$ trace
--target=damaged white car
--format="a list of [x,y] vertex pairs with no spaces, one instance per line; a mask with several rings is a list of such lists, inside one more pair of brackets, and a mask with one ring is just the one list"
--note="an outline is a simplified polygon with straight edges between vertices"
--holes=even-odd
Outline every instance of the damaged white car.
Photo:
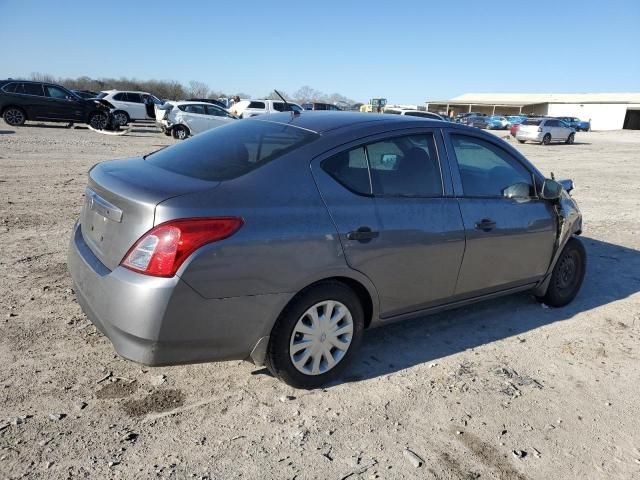
[[216,105],[202,102],[182,101],[176,102],[167,102],[161,105],[155,105],[156,118],[156,122],[163,132],[167,135],[172,135],[173,138],[182,140],[204,131],[224,125],[236,120],[237,118],[224,109]]

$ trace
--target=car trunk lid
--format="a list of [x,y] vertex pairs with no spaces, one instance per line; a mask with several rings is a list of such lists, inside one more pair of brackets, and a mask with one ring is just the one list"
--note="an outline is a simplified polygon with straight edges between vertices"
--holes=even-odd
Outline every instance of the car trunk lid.
[[85,193],[85,200],[80,218],[81,231],[85,242],[100,261],[111,270],[117,267],[131,246],[146,232],[154,226],[155,209],[158,204],[170,198],[216,187],[220,182],[205,181],[184,176],[156,167],[140,158],[105,162],[97,165],[90,171],[88,183]]

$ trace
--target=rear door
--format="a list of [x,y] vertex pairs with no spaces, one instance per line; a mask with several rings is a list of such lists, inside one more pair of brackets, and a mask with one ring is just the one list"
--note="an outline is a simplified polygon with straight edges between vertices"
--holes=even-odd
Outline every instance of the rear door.
[[141,94],[134,92],[126,92],[126,105],[127,113],[129,113],[130,118],[134,120],[143,120],[147,118],[146,109]]
[[378,289],[381,317],[386,318],[446,302],[454,292],[458,271],[464,250],[464,229],[457,201],[453,196],[451,181],[446,164],[442,167],[443,144],[438,130],[423,129],[400,134],[379,136],[369,139],[366,143],[341,150],[314,160],[312,167],[324,200],[337,227],[348,264],[368,277]]
[[513,155],[496,142],[473,134],[448,132],[447,139],[448,150],[457,163],[452,169],[453,183],[458,197],[466,234],[466,249],[456,288],[456,296],[469,297],[535,282],[546,273],[553,251],[556,235],[555,215],[551,204],[539,198],[536,193],[540,187],[536,182],[533,172]]
[[44,92],[42,83],[30,82],[24,82],[17,85],[15,92],[16,94],[20,95],[21,105],[25,110],[28,118],[32,120],[37,119],[43,120],[52,117],[48,117],[49,113],[48,112],[47,104],[44,99]]

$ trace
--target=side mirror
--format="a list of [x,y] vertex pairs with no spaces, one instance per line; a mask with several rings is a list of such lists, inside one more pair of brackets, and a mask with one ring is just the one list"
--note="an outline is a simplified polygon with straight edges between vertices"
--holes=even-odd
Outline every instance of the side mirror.
[[563,187],[560,183],[554,180],[550,179],[545,179],[542,187],[541,198],[548,200],[556,200],[560,198]]

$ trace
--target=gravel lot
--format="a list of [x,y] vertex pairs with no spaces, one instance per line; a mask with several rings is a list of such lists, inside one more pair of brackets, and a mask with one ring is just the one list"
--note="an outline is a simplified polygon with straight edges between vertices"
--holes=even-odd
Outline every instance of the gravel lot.
[[545,309],[526,293],[368,332],[358,357],[339,384],[312,392],[293,390],[247,362],[234,362],[162,368],[146,368],[116,357],[109,341],[88,322],[75,301],[66,267],[66,251],[71,228],[80,211],[87,170],[98,161],[146,153],[174,141],[148,126],[135,127],[127,136],[104,136],[88,130],[40,125],[14,129],[0,124],[0,478],[217,478],[291,478],[568,479],[640,479],[640,169],[640,131],[577,133],[576,145],[517,145],[541,170],[576,181],[575,195],[584,213],[584,240],[590,261],[584,285],[576,301],[564,309]]

